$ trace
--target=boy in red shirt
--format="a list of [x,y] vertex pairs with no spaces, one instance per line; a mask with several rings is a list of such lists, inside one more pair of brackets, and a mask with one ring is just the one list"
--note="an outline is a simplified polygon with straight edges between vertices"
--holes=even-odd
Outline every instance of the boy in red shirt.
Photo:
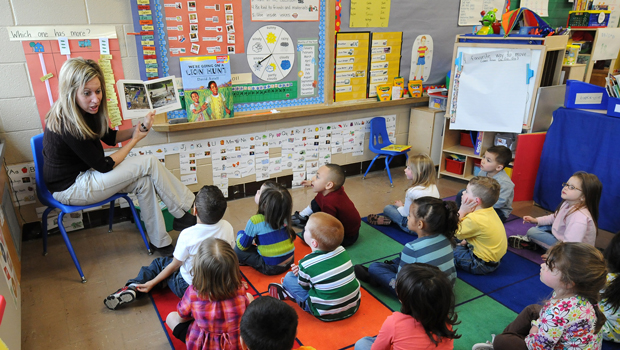
[[[309,216],[313,213],[318,212],[324,212],[333,216],[341,222],[344,228],[344,241],[340,244],[344,247],[352,245],[359,238],[359,231],[361,224],[361,218],[359,213],[352,202],[344,191],[345,174],[341,167],[336,164],[327,164],[319,168],[314,178],[310,181],[304,181],[303,186],[313,186],[313,191],[317,194],[309,206],[300,212],[295,212],[292,218],[293,225],[304,228]],[[303,238],[303,231],[297,235]]]

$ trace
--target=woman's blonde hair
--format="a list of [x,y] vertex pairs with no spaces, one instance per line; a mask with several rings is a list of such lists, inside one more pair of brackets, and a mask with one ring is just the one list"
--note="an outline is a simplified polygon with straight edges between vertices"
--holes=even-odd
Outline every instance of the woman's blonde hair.
[[[104,76],[100,67],[95,61],[79,57],[69,59],[64,63],[60,71],[59,76],[58,98],[49,111],[46,116],[46,127],[54,133],[61,134],[65,132],[80,140],[93,139],[98,139],[104,136],[108,130],[108,118],[107,99]],[[94,116],[98,125],[96,130],[91,129],[86,122],[81,108],[77,103],[77,94],[83,90],[85,84],[94,78],[98,78],[101,84],[102,96],[100,105],[97,114]]]
[[437,176],[436,173],[435,166],[431,158],[425,154],[419,154],[414,156],[409,157],[407,165],[411,170],[412,174],[412,181],[410,187],[421,186],[426,188],[432,185],[436,184],[436,180]]
[[193,277],[192,283],[195,290],[202,299],[208,299],[212,301],[230,299],[237,295],[237,291],[242,285],[238,259],[236,254],[228,242],[215,238],[208,238],[201,243],[194,258],[192,271]]

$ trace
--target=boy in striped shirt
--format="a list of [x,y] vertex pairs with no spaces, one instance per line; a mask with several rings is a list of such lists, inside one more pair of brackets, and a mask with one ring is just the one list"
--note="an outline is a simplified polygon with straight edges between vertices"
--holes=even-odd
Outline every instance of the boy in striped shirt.
[[300,260],[298,266],[293,264],[291,270],[284,278],[281,285],[273,283],[269,285],[269,292],[272,297],[282,300],[295,300],[301,308],[323,321],[336,321],[350,317],[358,310],[360,303],[360,285],[355,275],[352,263],[346,250],[340,245],[344,235],[344,229],[339,220],[326,213],[319,212],[310,216],[304,232],[304,241],[311,247],[312,252]]

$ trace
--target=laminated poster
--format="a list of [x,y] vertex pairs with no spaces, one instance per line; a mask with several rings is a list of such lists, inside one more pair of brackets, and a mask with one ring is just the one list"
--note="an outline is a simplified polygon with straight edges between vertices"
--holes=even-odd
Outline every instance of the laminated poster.
[[297,22],[302,21],[319,21],[320,7],[320,0],[303,0],[299,1],[281,0],[251,0],[251,21],[266,21],[270,22],[287,21]]

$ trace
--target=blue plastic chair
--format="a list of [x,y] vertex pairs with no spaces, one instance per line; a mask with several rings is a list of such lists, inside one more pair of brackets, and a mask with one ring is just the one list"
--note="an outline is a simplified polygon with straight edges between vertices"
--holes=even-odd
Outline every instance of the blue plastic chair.
[[389,139],[387,131],[385,118],[381,117],[376,117],[370,120],[370,133],[369,150],[372,152],[377,154],[372,160],[363,177],[364,180],[368,173],[377,159],[383,155],[385,158],[385,164],[391,187],[393,187],[393,183],[390,172],[389,165],[394,157],[404,154],[408,160],[408,150],[399,152],[393,151],[385,151],[381,149],[392,144]]
[[109,232],[111,232],[113,220],[115,201],[120,198],[124,198],[128,203],[130,207],[138,228],[146,246],[149,255],[152,254],[149,244],[141,224],[140,219],[131,200],[126,193],[118,193],[111,197],[103,201],[85,206],[75,206],[65,205],[55,200],[45,184],[43,170],[44,166],[44,157],[42,153],[43,147],[43,134],[35,135],[31,140],[31,146],[35,165],[36,177],[37,195],[41,203],[48,207],[44,212],[42,216],[42,225],[43,255],[47,255],[47,217],[50,211],[58,207],[61,211],[58,217],[58,226],[64,241],[76,267],[81,277],[82,283],[87,281],[84,275],[66,231],[62,223],[64,215],[90,208],[99,206],[110,203],[109,216]]

